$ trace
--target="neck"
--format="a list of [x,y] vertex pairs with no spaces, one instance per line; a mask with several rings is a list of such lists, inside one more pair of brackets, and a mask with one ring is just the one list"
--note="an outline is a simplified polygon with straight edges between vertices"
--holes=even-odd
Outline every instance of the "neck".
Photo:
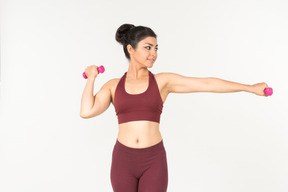
[[127,76],[125,76],[130,78],[128,79],[136,79],[134,80],[140,79],[147,76],[148,72],[148,71],[147,67],[144,67],[137,63],[132,61],[130,61],[127,73]]

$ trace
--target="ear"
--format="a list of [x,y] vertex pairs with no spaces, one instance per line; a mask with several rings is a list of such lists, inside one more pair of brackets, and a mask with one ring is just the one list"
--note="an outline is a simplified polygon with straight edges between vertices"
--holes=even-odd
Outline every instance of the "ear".
[[133,55],[135,51],[133,47],[129,44],[127,46],[127,50],[131,56],[132,55]]

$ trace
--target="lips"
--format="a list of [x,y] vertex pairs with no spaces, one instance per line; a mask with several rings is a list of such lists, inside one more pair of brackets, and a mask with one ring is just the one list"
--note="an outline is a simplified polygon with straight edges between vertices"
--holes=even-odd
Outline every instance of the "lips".
[[154,62],[155,62],[155,59],[153,57],[152,59],[148,59],[149,61]]

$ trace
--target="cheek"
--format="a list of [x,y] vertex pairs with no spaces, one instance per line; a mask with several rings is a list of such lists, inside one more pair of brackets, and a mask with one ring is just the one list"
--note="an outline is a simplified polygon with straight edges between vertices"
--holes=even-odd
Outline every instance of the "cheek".
[[135,54],[134,58],[140,62],[145,62],[147,58],[147,54],[144,52],[137,52],[139,53]]
[[147,59],[148,55],[149,57],[149,52],[145,51],[142,52],[138,55],[144,59]]
[[135,54],[135,58],[136,57],[140,60],[146,60],[149,55],[149,51],[143,50],[139,51]]

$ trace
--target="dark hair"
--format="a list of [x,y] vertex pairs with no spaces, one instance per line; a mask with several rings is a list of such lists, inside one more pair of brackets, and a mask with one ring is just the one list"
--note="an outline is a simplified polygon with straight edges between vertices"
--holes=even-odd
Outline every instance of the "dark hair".
[[130,44],[135,50],[137,47],[138,42],[147,37],[153,37],[157,38],[157,36],[151,28],[143,26],[136,26],[136,27],[132,24],[123,24],[117,29],[115,37],[117,42],[118,42],[123,45],[123,48],[126,58],[130,60],[130,55],[127,49],[127,45],[129,45]]

